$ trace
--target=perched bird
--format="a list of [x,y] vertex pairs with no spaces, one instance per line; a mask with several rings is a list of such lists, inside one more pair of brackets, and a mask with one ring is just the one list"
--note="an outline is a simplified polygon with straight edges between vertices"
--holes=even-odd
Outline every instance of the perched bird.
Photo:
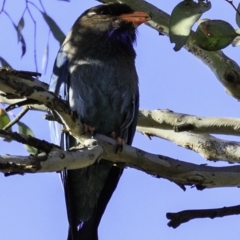
[[[115,137],[128,144],[132,142],[136,127],[139,104],[138,79],[135,67],[135,53],[133,45],[136,39],[136,29],[140,24],[149,20],[148,14],[141,12],[135,12],[128,6],[124,4],[112,3],[94,7],[86,11],[77,19],[62,45],[55,61],[49,90],[67,100],[72,110],[76,110],[83,123],[94,128],[97,133]],[[82,169],[63,171],[61,174],[64,187],[69,226],[68,240],[98,240],[98,226],[105,209],[117,185],[123,170],[102,159],[99,163]],[[61,133],[60,127],[56,123],[51,126],[52,140],[66,149],[77,144],[75,140],[65,133]]]

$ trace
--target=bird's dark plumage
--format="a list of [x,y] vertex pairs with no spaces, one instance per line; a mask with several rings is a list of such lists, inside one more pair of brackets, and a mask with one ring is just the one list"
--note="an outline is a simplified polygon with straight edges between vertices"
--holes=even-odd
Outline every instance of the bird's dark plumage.
[[[84,12],[76,21],[61,47],[56,59],[50,85],[50,90],[61,96],[68,101],[71,108],[77,111],[83,123],[95,128],[97,133],[108,135],[113,133],[131,145],[136,126],[139,103],[138,79],[135,67],[135,53],[133,46],[136,36],[135,30],[139,24],[148,20],[148,15],[144,13],[137,13],[125,4],[115,4],[111,3],[94,7]],[[123,170],[102,159],[101,161],[87,168],[61,172],[64,186],[69,224],[69,233],[68,240],[98,240],[97,231],[99,223],[110,198],[116,187]],[[54,142],[59,144],[66,149],[77,144],[74,139],[66,134],[62,134],[59,126],[55,123],[51,130]]]

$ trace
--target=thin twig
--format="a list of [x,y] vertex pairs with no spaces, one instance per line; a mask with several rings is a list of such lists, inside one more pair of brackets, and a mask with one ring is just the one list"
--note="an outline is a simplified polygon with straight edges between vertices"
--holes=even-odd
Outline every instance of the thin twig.
[[45,7],[44,6],[42,2],[42,0],[39,0],[39,2],[44,12],[46,13]]
[[28,6],[28,1],[26,1],[26,5],[27,5],[26,7],[30,17],[32,19],[34,26],[34,58],[36,70],[36,72],[38,72],[37,57],[37,45],[36,41],[37,37],[37,33],[36,22]]
[[28,136],[15,132],[11,132],[0,129],[0,137],[10,139],[23,144],[26,144],[35,148],[40,151],[47,153],[49,153],[54,147],[58,147],[57,145],[51,144],[48,142],[47,141],[38,139],[29,135]]
[[4,11],[4,7],[5,7],[6,0],[4,0],[2,5],[2,9],[1,9],[0,13]]
[[170,221],[169,220],[168,226],[171,227],[176,228],[182,224],[191,220],[199,218],[210,218],[212,219],[218,217],[222,217],[240,214],[240,205],[236,205],[236,206],[227,207],[210,209],[192,210],[187,210],[176,213],[167,213],[166,216]]
[[4,10],[1,11],[6,14],[6,15],[14,26],[15,26],[15,24],[11,17],[8,13],[9,12],[7,12]]
[[240,17],[240,13],[233,3],[234,2],[230,0],[226,0],[235,10]]
[[29,111],[29,107],[27,106],[25,106],[19,114],[8,124],[3,128],[3,130],[7,130],[15,124]]

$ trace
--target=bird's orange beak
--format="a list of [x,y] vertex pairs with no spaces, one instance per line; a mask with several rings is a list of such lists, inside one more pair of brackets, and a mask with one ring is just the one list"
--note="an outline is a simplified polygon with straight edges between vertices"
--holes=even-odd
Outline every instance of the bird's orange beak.
[[138,26],[141,24],[146,22],[150,20],[151,19],[149,15],[147,13],[143,12],[134,12],[132,13],[119,15],[121,16],[119,17],[125,21],[133,23]]

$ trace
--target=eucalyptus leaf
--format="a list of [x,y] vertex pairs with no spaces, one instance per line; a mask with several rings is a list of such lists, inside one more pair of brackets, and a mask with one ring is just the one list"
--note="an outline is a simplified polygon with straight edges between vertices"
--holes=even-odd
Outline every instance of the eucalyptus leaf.
[[43,12],[41,12],[43,17],[48,25],[52,33],[55,38],[59,43],[61,45],[65,38],[65,35],[60,28],[52,18],[47,14]]
[[[6,111],[2,108],[0,108],[0,129],[3,129],[9,122],[10,124],[10,118]],[[9,130],[11,130],[10,128]]]
[[240,28],[240,15],[237,13],[240,12],[240,2],[237,9],[239,11],[237,12],[236,10],[236,22],[239,28]]
[[[18,129],[19,133],[27,136],[31,136],[34,137],[34,134],[30,128],[25,124],[21,122],[18,122]],[[23,144],[27,151],[31,154],[35,154],[37,153],[37,149],[31,146],[24,144]]]
[[216,51],[224,48],[231,44],[232,42],[238,35],[235,30],[229,23],[222,20],[209,20],[201,23],[192,37],[190,42],[196,45],[205,50],[210,51]]
[[169,34],[171,43],[175,43],[175,45],[174,50],[177,51],[181,49],[186,43],[188,39],[191,32],[191,29],[195,22],[199,20],[202,14],[207,11],[211,8],[211,4],[210,2],[206,2],[206,3],[202,1],[198,3],[195,2],[190,0],[180,2],[173,10],[170,19],[169,30]]
[[21,32],[24,27],[25,23],[24,24],[24,19],[22,16],[20,20],[19,21],[19,22],[17,26],[18,34],[18,40],[20,41],[21,36]]
[[4,58],[0,57],[0,61],[3,68],[4,67],[13,68],[11,66]]
[[19,21],[18,25],[17,25],[18,41],[21,42],[22,46],[22,58],[23,56],[26,52],[26,44],[24,38],[22,34],[22,29],[24,28],[24,24],[25,26],[23,15]]

